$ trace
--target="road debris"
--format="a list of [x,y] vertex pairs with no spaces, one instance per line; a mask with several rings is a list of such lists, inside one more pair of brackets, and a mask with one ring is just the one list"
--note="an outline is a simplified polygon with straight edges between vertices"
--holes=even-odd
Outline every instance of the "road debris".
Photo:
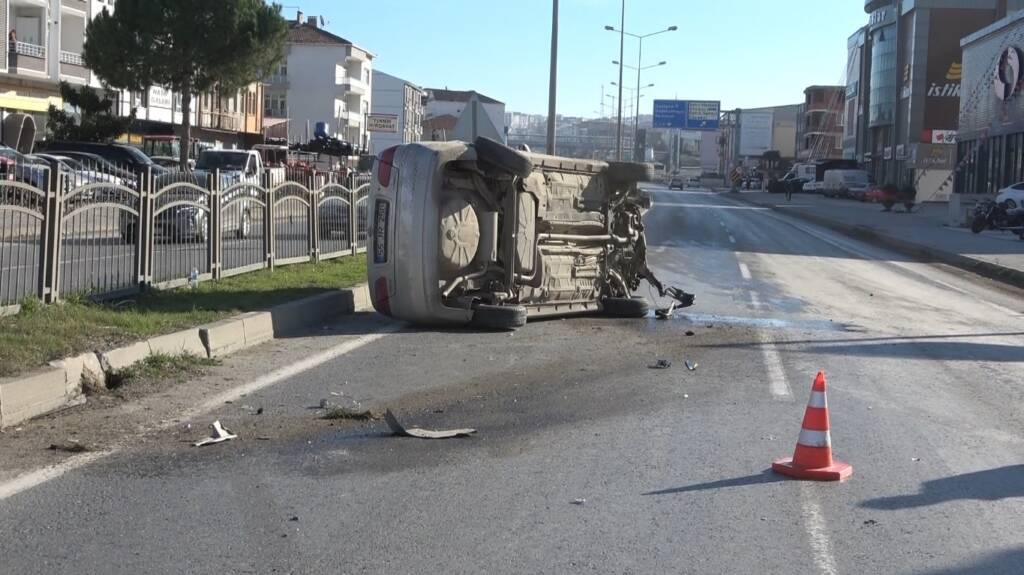
[[673,301],[668,308],[660,308],[655,310],[655,315],[657,319],[662,320],[666,320],[671,318],[673,314],[676,307],[676,303],[677,302]]
[[686,336],[694,336],[695,334],[696,333],[691,330],[687,330],[685,333]]
[[68,453],[80,453],[89,451],[89,448],[85,445],[80,443],[76,440],[70,440],[62,443],[54,443],[49,445],[48,449],[52,451],[60,451]]
[[322,409],[327,409],[331,404],[331,403],[328,399],[324,398],[322,398],[319,403],[319,408]]
[[576,498],[570,502],[570,504],[577,505],[583,505],[587,502],[585,498]]
[[380,419],[382,415],[379,410],[374,410],[370,408],[364,408],[358,405],[354,407],[336,406],[329,407],[320,419],[333,420],[343,419],[360,420],[375,420]]
[[444,430],[427,430],[419,428],[405,428],[389,409],[385,411],[384,417],[390,429],[395,435],[428,439],[441,439],[465,436],[476,433],[476,430],[471,428]]
[[658,359],[655,363],[649,366],[650,369],[666,369],[670,368],[672,364],[670,360],[664,359]]
[[693,371],[697,369],[699,365],[696,361],[692,362],[688,360],[685,360],[684,364],[689,371]]
[[289,518],[289,521],[294,522],[300,521],[298,516],[293,516]]
[[211,425],[212,435],[193,444],[195,447],[200,447],[238,438],[238,436],[225,429],[217,419]]
[[872,519],[868,519],[863,522],[864,525],[874,525],[878,523],[876,520]]
[[264,411],[264,409],[263,407],[259,407],[256,411],[256,415],[262,415]]

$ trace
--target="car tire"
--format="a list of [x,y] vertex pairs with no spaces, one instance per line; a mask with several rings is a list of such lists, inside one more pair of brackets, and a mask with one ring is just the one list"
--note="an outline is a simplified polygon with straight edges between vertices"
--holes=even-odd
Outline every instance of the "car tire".
[[1007,199],[1004,203],[1005,203],[1005,208],[1009,210],[1016,209],[1018,206],[1015,200],[1011,199]]
[[474,146],[478,159],[521,178],[527,178],[533,171],[533,162],[520,152],[508,147],[497,141],[481,136],[474,141]]
[[650,311],[650,307],[646,299],[640,296],[634,296],[629,298],[613,297],[607,297],[602,300],[602,310],[605,315],[613,317],[630,318],[639,318],[646,317]]
[[512,330],[524,326],[527,320],[527,312],[525,306],[515,305],[501,305],[479,304],[474,307],[474,311],[470,326],[491,330]]
[[[608,163],[607,174],[610,180],[617,184],[631,184],[637,182],[648,182],[653,180],[654,176],[654,171],[652,166],[648,164],[631,162],[617,162],[613,161]],[[680,185],[678,189],[684,189]]]

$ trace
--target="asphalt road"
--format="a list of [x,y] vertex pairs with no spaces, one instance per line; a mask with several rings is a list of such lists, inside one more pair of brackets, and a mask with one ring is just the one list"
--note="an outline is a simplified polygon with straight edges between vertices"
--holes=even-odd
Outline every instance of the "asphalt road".
[[[171,419],[151,426],[152,431],[113,445],[84,426],[78,436],[108,449],[60,471],[11,488],[13,472],[0,470],[0,570],[13,573],[894,573],[1024,573],[1024,388],[1024,296],[942,267],[917,262],[710,192],[657,190],[647,221],[652,264],[663,280],[698,293],[698,304],[669,321],[582,318],[534,322],[513,334],[413,329],[367,314],[230,357],[208,377],[156,396],[123,417],[168,417],[166,404],[204,396],[210,409],[192,409],[193,428]],[[837,457],[854,465],[854,476],[843,484],[796,482],[766,472],[774,458],[791,455],[814,373],[828,373],[833,442]],[[472,438],[432,441],[393,437],[382,422],[322,421],[317,406],[322,399],[391,407],[404,422],[435,428],[474,426],[479,432]],[[43,449],[51,434],[67,431],[58,418],[32,423],[11,441]],[[238,440],[200,449],[189,445],[214,418],[241,435]],[[667,371],[647,368],[660,357],[674,362]],[[214,395],[245,384],[245,396]]]

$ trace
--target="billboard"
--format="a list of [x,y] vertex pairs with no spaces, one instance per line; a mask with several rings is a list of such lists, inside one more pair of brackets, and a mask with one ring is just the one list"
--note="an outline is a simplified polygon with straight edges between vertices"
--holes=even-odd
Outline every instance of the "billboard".
[[714,131],[719,129],[720,119],[720,101],[683,100],[653,100],[653,128],[671,128],[687,130]]
[[740,111],[739,156],[760,156],[772,148],[774,114],[770,112],[756,112]]
[[990,24],[995,18],[995,11],[972,9],[946,9],[932,11],[928,37],[927,65],[925,71],[927,86],[924,109],[924,128],[935,130],[958,130],[961,98],[971,98],[972,94],[963,94],[961,90],[962,64],[962,51],[958,40]]

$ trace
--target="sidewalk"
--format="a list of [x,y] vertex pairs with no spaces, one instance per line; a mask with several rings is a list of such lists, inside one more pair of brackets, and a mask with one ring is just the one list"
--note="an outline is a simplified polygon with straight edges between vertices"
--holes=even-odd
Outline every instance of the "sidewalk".
[[986,231],[980,234],[972,234],[969,229],[947,227],[947,204],[923,204],[916,206],[913,213],[907,214],[900,205],[891,212],[884,212],[881,205],[807,194],[796,194],[788,204],[784,195],[745,191],[727,196],[745,202],[768,207],[900,252],[941,262],[1020,287],[1024,287],[1024,241],[1007,232]]

